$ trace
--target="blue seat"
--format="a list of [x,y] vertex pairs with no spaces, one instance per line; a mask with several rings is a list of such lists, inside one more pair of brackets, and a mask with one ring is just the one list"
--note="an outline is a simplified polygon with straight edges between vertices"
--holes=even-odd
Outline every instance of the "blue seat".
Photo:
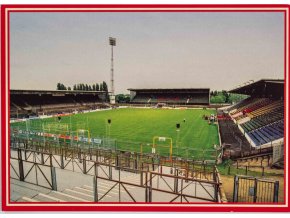
[[277,132],[271,131],[268,127],[264,127],[266,128],[263,128],[264,133],[265,132],[273,138],[276,138],[279,134]]
[[257,131],[256,129],[256,133],[265,141],[263,142],[269,143],[267,142],[272,141],[260,131],[260,129],[258,129]]
[[268,140],[268,142],[273,141],[274,137],[274,136],[266,131],[265,130],[264,128],[261,128],[260,131]]
[[264,139],[260,137],[260,135],[255,131],[252,132],[252,133],[255,138],[259,141],[258,145],[261,145],[266,143],[266,141],[264,141]]
[[251,132],[245,134],[249,134],[248,135],[252,140],[255,144],[256,146],[260,144],[258,140],[255,138]]

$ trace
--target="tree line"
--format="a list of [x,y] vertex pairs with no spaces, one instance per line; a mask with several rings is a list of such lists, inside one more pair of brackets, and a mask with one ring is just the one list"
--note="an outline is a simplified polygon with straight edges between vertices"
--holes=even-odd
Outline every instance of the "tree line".
[[225,103],[235,103],[240,101],[248,97],[247,95],[238,94],[232,93],[230,93],[224,90],[220,91],[211,91],[210,94],[210,102],[213,103],[218,103],[216,104]]
[[115,97],[116,102],[121,103],[129,103],[130,101],[130,94],[117,94]]
[[108,87],[105,81],[101,82],[103,83],[97,83],[90,85],[82,83],[76,84],[74,84],[72,90],[70,86],[66,87],[65,85],[61,83],[57,83],[57,90],[70,90],[91,91],[103,91],[108,92]]

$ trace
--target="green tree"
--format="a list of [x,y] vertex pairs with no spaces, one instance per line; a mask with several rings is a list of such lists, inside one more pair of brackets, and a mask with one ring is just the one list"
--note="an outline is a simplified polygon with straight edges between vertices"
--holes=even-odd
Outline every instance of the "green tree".
[[109,102],[109,100],[108,87],[105,81],[104,80],[102,84],[103,86],[103,91],[107,92],[106,93],[105,96],[106,94],[106,98]]
[[223,90],[222,91],[222,95],[223,95],[225,99],[225,103],[228,103],[229,101],[229,95],[227,91]]
[[71,87],[69,87],[66,89],[70,91],[71,89]]
[[57,90],[61,90],[61,83],[57,83]]
[[94,83],[92,86],[92,90],[95,91],[96,91],[96,85]]
[[222,95],[218,95],[216,96],[212,96],[210,100],[211,103],[222,104],[220,103],[225,103],[225,101]]
[[108,92],[108,88],[106,83],[107,82],[103,81],[103,91],[104,91]]
[[98,83],[96,83],[96,91],[100,91],[100,88]]
[[67,89],[64,84],[60,83],[57,83],[57,90],[67,90]]
[[116,102],[121,103],[129,103],[130,101],[130,95],[124,94],[120,94],[116,95]]

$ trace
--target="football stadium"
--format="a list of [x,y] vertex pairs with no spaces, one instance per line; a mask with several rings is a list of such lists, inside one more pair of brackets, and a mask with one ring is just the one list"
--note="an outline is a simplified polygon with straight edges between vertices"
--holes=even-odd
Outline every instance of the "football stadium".
[[[285,94],[283,43],[285,18],[281,14],[269,13],[154,13],[59,13],[43,14],[19,12],[11,17],[11,87],[9,91],[10,121],[10,147],[9,151],[10,201],[16,204],[55,205],[63,203],[81,203],[96,205],[106,203],[124,203],[225,204],[285,204],[284,168]],[[121,41],[116,54],[116,38],[107,37],[111,30]],[[67,87],[59,81],[72,85]]]
[[[104,92],[97,91],[37,90],[10,90],[11,144],[11,179],[12,191],[11,200],[23,202],[77,202],[81,201],[96,202],[251,202],[278,202],[283,199],[284,135],[284,80],[262,79],[228,91],[248,97],[231,105],[210,104],[210,89],[130,89],[130,103],[111,103]],[[224,185],[222,177],[230,184]],[[253,190],[253,194],[247,190]]]

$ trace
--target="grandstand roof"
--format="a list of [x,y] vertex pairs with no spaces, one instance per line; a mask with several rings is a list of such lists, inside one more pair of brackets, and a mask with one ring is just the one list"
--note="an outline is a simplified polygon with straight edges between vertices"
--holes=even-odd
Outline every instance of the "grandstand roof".
[[101,94],[106,92],[104,91],[90,91],[72,90],[20,90],[12,89],[11,91],[10,89],[10,94],[44,94],[60,95],[73,94]]
[[243,94],[253,96],[269,95],[276,96],[283,96],[284,92],[284,80],[280,79],[261,79],[261,80],[254,82],[251,83],[249,82],[243,84],[245,85],[237,87],[228,91],[231,93]]

